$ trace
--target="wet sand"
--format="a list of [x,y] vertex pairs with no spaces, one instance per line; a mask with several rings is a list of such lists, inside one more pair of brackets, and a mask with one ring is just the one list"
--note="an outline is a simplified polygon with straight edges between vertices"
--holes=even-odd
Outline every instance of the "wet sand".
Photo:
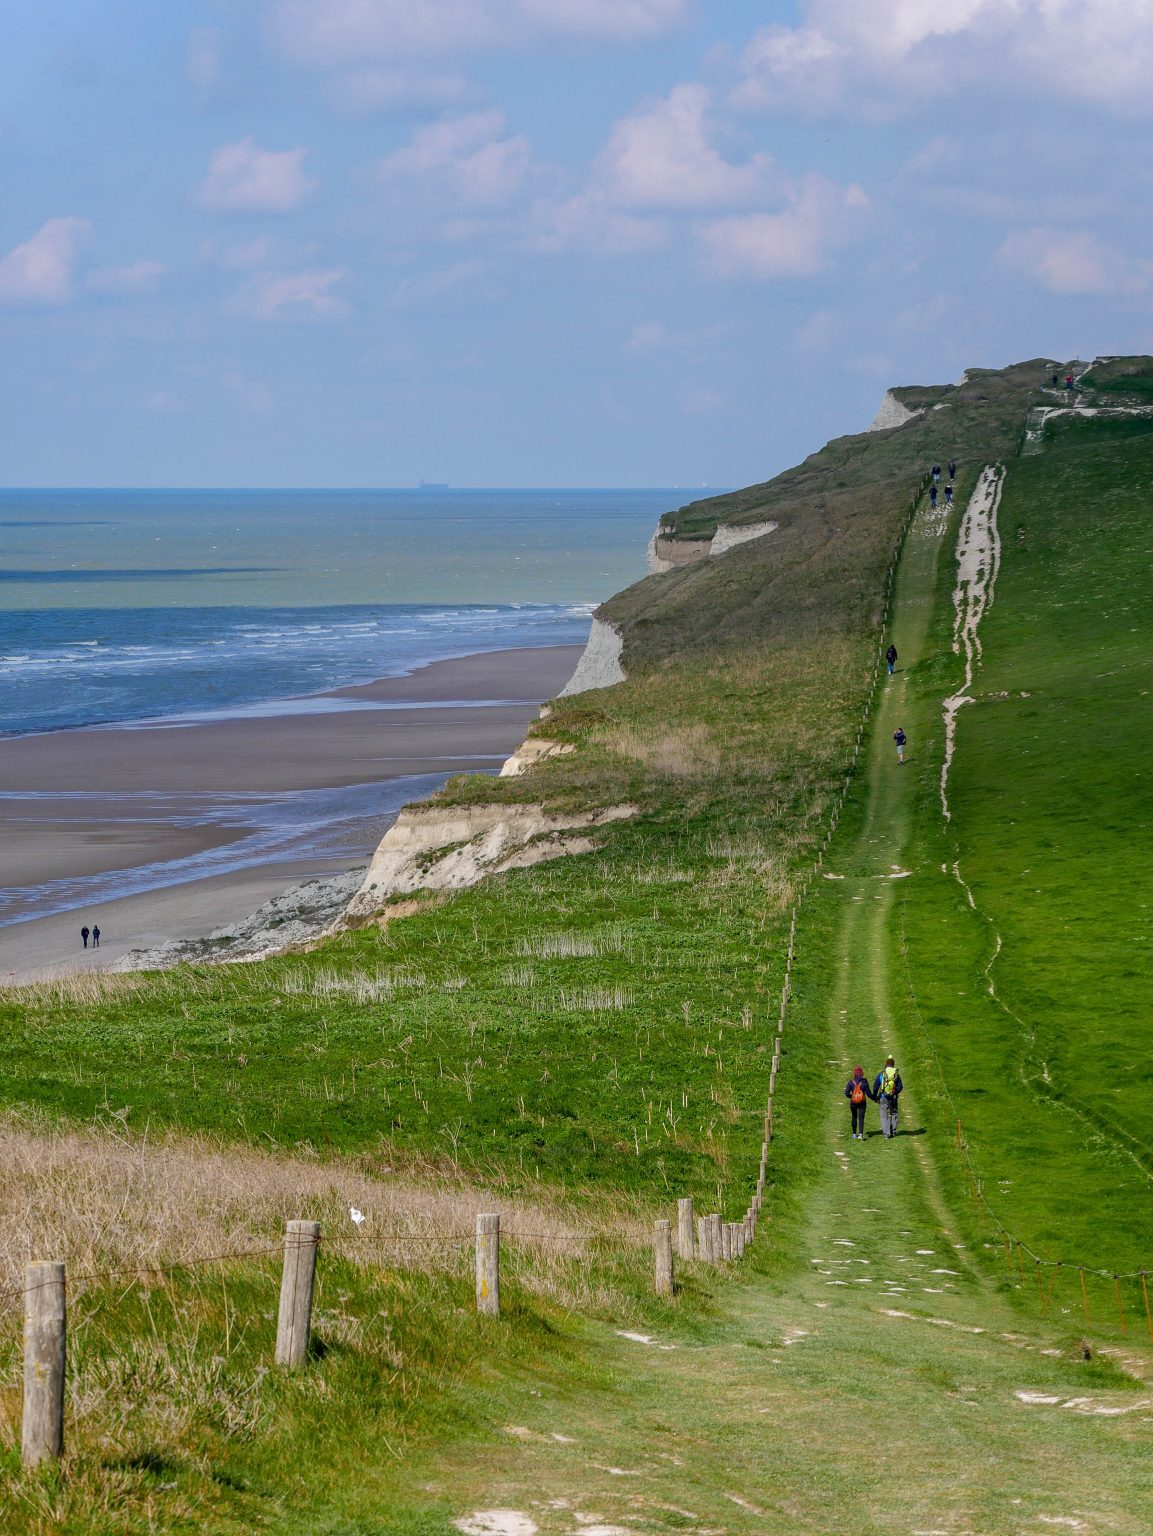
[[[317,874],[341,872],[366,859],[395,815],[396,802],[433,788],[431,777],[411,788],[397,780],[495,768],[520,743],[541,702],[554,696],[573,673],[580,646],[494,652],[430,665],[410,674],[275,706],[287,712],[249,717],[85,729],[0,740],[0,981],[107,965],[130,948],[147,947],[165,938],[198,936],[248,913],[284,888]],[[331,837],[310,838],[292,818],[324,813],[330,804],[341,813]],[[105,936],[100,952],[81,951],[78,928],[96,917]],[[14,922],[21,914],[68,903],[69,910]],[[133,895],[125,891],[147,880],[155,888]],[[228,868],[233,857],[250,863],[249,869]],[[276,830],[277,815],[289,825],[283,837]]]

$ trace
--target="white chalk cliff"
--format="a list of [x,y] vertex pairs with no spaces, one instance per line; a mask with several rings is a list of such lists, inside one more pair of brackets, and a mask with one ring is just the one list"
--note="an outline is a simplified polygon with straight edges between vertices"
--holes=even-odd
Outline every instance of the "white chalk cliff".
[[594,618],[586,646],[572,677],[561,691],[559,696],[567,696],[595,689],[609,687],[627,680],[621,661],[623,638],[618,630],[610,623]]
[[867,431],[887,430],[898,427],[920,415],[923,411],[910,409],[901,403],[891,391],[887,391],[882,402],[881,406]]
[[541,805],[515,805],[456,807],[421,806],[404,808],[377,848],[360,887],[347,907],[346,919],[374,915],[391,897],[422,891],[446,891],[467,889],[487,876],[572,854],[593,851],[598,845],[593,837],[578,835],[637,814],[636,805],[620,805],[589,813],[548,814]]

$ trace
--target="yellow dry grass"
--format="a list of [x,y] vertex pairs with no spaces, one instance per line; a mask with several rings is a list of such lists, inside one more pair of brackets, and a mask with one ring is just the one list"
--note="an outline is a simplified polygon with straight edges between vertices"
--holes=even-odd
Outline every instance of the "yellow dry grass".
[[[125,1278],[179,1265],[278,1252],[286,1219],[304,1217],[321,1221],[325,1247],[355,1262],[429,1271],[459,1270],[470,1261],[477,1210],[498,1210],[524,1270],[523,1284],[568,1303],[588,1303],[588,1282],[580,1278],[580,1259],[603,1237],[632,1248],[645,1240],[645,1222],[623,1202],[579,1215],[556,1198],[524,1199],[451,1173],[405,1174],[351,1160],[331,1161],[231,1146],[204,1137],[129,1135],[113,1121],[82,1129],[54,1128],[11,1115],[0,1122],[0,1233],[0,1307],[18,1309],[25,1265],[33,1259],[64,1259],[72,1295],[104,1282],[114,1272]],[[363,1225],[353,1223],[350,1206],[364,1213]]]

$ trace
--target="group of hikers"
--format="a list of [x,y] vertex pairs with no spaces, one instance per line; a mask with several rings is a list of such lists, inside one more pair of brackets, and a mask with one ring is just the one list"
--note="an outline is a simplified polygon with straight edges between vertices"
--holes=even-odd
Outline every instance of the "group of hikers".
[[[942,466],[936,462],[931,469],[931,481],[929,489],[929,496],[932,509],[936,510],[938,503],[938,487],[942,474]],[[948,462],[948,479],[944,489],[945,505],[952,506],[954,498],[954,487],[953,483],[956,477],[956,463],[953,459]]]
[[903,1090],[903,1082],[891,1054],[871,1086],[861,1065],[854,1067],[852,1076],[844,1087],[844,1096],[849,1100],[851,1113],[852,1139],[865,1141],[866,1137],[865,1125],[867,1104],[871,1100],[879,1105],[882,1134],[888,1140],[897,1134],[899,1111],[899,1097]]

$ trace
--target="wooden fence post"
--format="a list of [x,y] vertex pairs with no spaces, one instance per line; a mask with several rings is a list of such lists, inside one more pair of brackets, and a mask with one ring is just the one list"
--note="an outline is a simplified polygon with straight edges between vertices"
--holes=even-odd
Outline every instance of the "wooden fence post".
[[722,1258],[726,1261],[731,1261],[733,1257],[732,1244],[732,1225],[728,1222],[724,1222],[721,1227],[722,1253]]
[[678,1199],[677,1214],[678,1256],[684,1261],[691,1261],[694,1256],[694,1204],[692,1196]]
[[478,1214],[476,1230],[476,1305],[479,1313],[494,1316],[499,1316],[499,1272],[500,1218],[498,1213]]
[[305,1362],[309,1348],[315,1274],[320,1228],[319,1221],[291,1220],[286,1223],[285,1242],[275,1355],[275,1363],[280,1366],[297,1367]]
[[654,1223],[655,1287],[657,1295],[672,1297],[674,1289],[673,1254],[671,1224],[668,1219],[658,1219]]
[[721,1216],[717,1213],[712,1213],[709,1218],[711,1232],[712,1260],[716,1265],[722,1263],[724,1258]]
[[66,1360],[66,1310],[65,1265],[61,1262],[36,1262],[25,1267],[24,1361],[22,1459],[25,1466],[33,1467],[44,1461],[59,1458],[63,1452],[63,1425]]
[[697,1219],[698,1229],[698,1250],[701,1261],[710,1264],[714,1262],[712,1247],[712,1231],[710,1217],[702,1216]]

